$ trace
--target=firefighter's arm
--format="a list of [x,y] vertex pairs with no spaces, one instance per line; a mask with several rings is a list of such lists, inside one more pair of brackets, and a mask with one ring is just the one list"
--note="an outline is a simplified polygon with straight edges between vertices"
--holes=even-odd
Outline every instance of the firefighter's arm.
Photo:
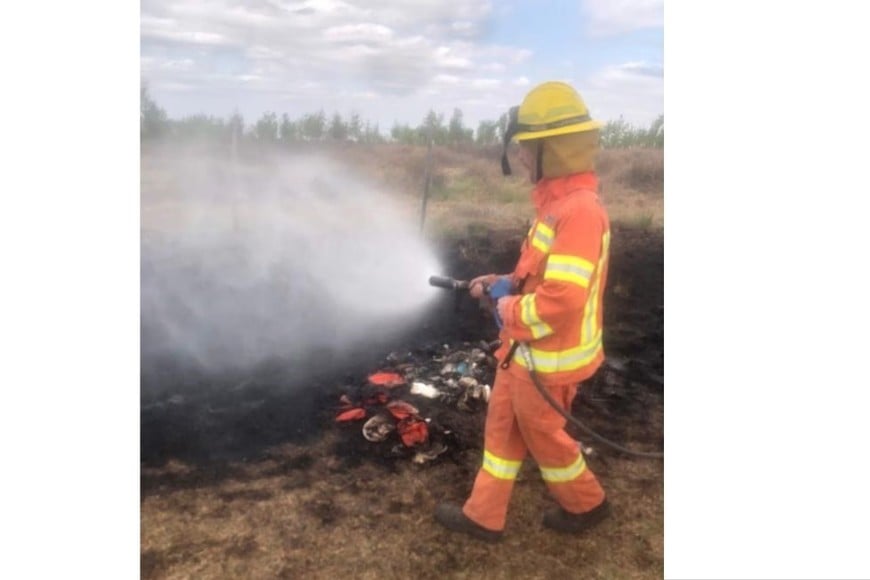
[[543,280],[532,293],[521,296],[509,296],[499,301],[499,309],[507,338],[522,341],[529,341],[545,337],[558,331],[564,314],[584,309],[595,267],[600,257],[604,224],[594,212],[576,212],[565,217],[556,225],[554,239],[548,256]]

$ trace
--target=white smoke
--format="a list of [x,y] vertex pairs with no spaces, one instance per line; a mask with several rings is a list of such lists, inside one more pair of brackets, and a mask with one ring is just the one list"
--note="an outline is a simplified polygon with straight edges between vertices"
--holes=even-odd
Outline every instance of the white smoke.
[[415,219],[397,210],[392,199],[335,162],[322,157],[281,155],[246,163],[234,162],[228,154],[185,153],[177,149],[143,153],[141,205],[142,219],[141,292],[142,354],[144,366],[168,359],[185,360],[209,370],[250,365],[274,357],[301,359],[316,351],[338,353],[387,338],[417,322],[425,307],[439,292],[427,285],[429,275],[440,271],[436,257],[417,233]]

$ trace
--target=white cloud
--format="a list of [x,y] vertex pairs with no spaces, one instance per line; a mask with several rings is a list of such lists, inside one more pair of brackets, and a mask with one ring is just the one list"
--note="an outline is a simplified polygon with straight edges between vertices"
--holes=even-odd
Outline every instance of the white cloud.
[[528,60],[532,56],[533,52],[528,49],[519,49],[521,50],[509,51],[507,55],[510,62],[515,65],[520,64]]
[[506,66],[502,63],[494,62],[478,65],[478,70],[485,72],[500,73],[506,71]]
[[609,66],[593,74],[584,82],[575,84],[579,89],[593,117],[604,120],[616,119],[621,116],[627,121],[634,124],[647,125],[659,115],[663,113],[664,71],[662,63],[627,62],[617,65]]
[[433,78],[433,82],[437,84],[457,85],[461,81],[460,77],[454,75],[444,74],[440,74]]
[[370,23],[362,23],[358,24],[353,24],[334,26],[326,29],[323,33],[324,39],[332,41],[380,42],[390,40],[393,36],[393,31],[389,28],[381,25]]
[[[493,119],[521,100],[529,86],[548,79],[536,77],[531,62],[534,53],[526,47],[494,44],[481,32],[492,29],[493,3],[476,0],[419,0],[410,9],[406,0],[247,0],[243,4],[232,0],[141,0],[141,71],[156,99],[173,117],[202,112],[225,117],[237,108],[251,121],[266,111],[285,112],[292,117],[321,109],[345,113],[355,110],[388,131],[393,121],[417,123],[430,108],[450,114],[452,108],[461,105],[468,126],[475,126],[480,119]],[[652,93],[643,80],[651,65],[637,61],[602,71],[588,81],[591,89],[619,105],[610,89],[640,90],[642,95]]]
[[644,28],[662,27],[664,22],[664,0],[583,0],[582,7],[582,13],[585,18],[584,26],[592,35],[609,35],[618,34]]
[[473,79],[471,82],[471,87],[475,89],[491,89],[499,87],[502,83],[502,81],[498,79],[486,78],[481,79]]
[[[213,70],[231,66],[244,68],[241,74],[269,73],[273,90],[300,77],[349,80],[366,85],[367,90],[408,94],[421,90],[440,74],[471,74],[481,59],[491,58],[488,50],[468,41],[468,37],[490,16],[490,2],[463,0],[445,3],[440,0],[422,0],[409,10],[406,3],[398,0],[309,0],[303,1],[251,0],[240,6],[230,0],[208,0],[192,3],[181,0],[143,0],[141,22],[143,72],[147,61],[173,58],[180,52],[199,52],[198,67],[188,71],[187,81],[194,85],[215,80]],[[148,66],[153,86],[159,88],[178,81],[159,66]],[[496,50],[509,57],[522,58],[524,51],[502,47]]]
[[167,70],[182,71],[187,71],[193,69],[195,62],[189,58],[183,58],[176,60],[167,60],[163,61],[158,64],[159,67]]
[[439,46],[434,50],[435,59],[435,63],[440,67],[447,69],[462,69],[467,70],[472,68],[474,64],[467,54],[470,48],[466,45],[459,45],[454,47],[443,46]]
[[255,60],[279,59],[284,57],[284,53],[280,51],[267,46],[255,45],[246,49],[246,53],[249,58]]

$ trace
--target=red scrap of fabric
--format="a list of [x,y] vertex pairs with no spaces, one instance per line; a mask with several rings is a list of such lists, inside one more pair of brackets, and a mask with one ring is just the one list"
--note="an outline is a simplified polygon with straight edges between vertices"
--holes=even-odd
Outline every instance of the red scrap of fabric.
[[343,411],[336,416],[335,421],[338,422],[343,422],[359,420],[366,418],[366,411],[362,408],[356,407],[358,408],[352,408],[348,410]]
[[428,427],[425,421],[417,417],[408,417],[398,422],[397,429],[403,443],[407,447],[412,447],[417,444],[425,443],[428,439]]
[[412,405],[404,401],[398,400],[393,400],[385,406],[396,419],[401,420],[414,415],[419,415],[419,410]]
[[394,388],[405,384],[404,378],[400,375],[396,373],[386,372],[378,372],[369,376],[368,379],[369,383],[386,388]]

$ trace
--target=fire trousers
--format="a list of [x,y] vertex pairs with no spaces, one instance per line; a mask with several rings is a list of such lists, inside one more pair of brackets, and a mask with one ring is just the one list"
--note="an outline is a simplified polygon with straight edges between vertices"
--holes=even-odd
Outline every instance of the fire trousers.
[[[462,508],[465,515],[482,527],[498,531],[504,529],[508,505],[515,481],[527,452],[531,453],[551,494],[566,511],[577,514],[589,511],[604,502],[605,494],[596,478],[586,465],[578,443],[564,429],[566,421],[539,393],[529,377],[520,378],[499,369],[493,388],[486,419],[483,464],[476,477],[471,495]],[[553,398],[569,411],[577,390],[577,385],[563,385],[556,387],[547,387]]]

